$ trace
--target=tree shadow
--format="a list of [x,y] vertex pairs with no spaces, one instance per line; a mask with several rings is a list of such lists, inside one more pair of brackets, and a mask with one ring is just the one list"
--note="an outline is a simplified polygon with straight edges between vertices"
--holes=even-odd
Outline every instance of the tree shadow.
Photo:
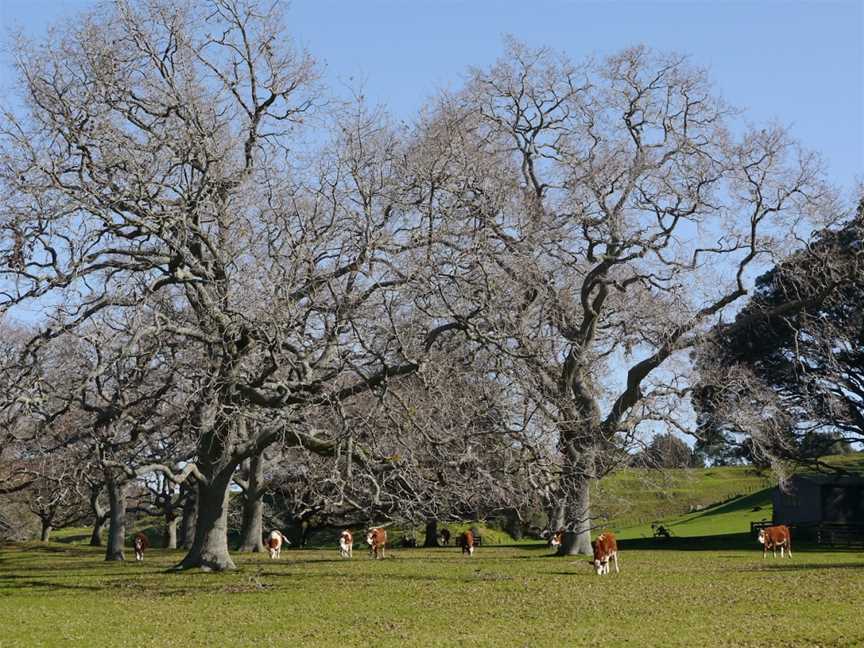
[[864,562],[858,563],[809,563],[793,562],[794,559],[790,559],[783,564],[766,564],[756,571],[790,571],[813,570],[857,570],[864,571]]

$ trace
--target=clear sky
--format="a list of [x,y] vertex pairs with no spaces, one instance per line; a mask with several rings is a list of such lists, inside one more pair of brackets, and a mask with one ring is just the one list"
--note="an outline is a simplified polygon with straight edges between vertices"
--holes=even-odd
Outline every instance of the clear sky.
[[[458,85],[468,65],[489,65],[501,52],[502,35],[509,33],[533,45],[546,45],[568,52],[574,60],[590,54],[602,55],[638,43],[691,55],[693,62],[708,68],[721,94],[732,104],[746,109],[745,118],[756,123],[775,119],[787,125],[806,146],[823,152],[833,181],[847,190],[864,178],[864,0],[726,2],[705,0],[674,1],[584,2],[573,0],[361,0],[296,0],[289,5],[288,16],[294,36],[326,66],[326,79],[336,85],[351,78],[364,80],[367,98],[387,106],[396,117],[408,119],[437,88]],[[69,17],[93,0],[0,0],[0,21],[4,32],[17,26],[36,36],[49,24]],[[0,90],[9,87],[8,52],[0,64]]]

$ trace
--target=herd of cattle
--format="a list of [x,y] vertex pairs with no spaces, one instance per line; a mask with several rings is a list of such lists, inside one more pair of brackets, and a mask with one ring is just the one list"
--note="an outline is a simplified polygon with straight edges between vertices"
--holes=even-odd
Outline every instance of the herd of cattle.
[[[598,575],[608,574],[610,570],[610,563],[614,563],[616,573],[620,573],[618,562],[618,550],[616,538],[612,532],[604,531],[592,542],[593,560],[589,560]],[[770,549],[774,558],[778,548],[782,559],[786,553],[791,559],[791,536],[789,528],[783,524],[759,529],[758,542],[763,545],[763,558],[767,557],[767,553]],[[387,533],[385,528],[376,527],[368,530],[366,537],[370,557],[377,559],[384,559],[387,541]],[[292,544],[280,530],[272,530],[264,543],[272,560],[280,557],[283,544]],[[340,557],[348,559],[353,558],[353,536],[348,529],[342,531],[339,537],[339,545]],[[457,541],[457,546],[461,547],[462,553],[473,557],[475,546],[475,537],[471,530],[461,533]],[[137,562],[143,560],[145,551],[149,546],[147,535],[138,532],[132,540]],[[559,548],[564,541],[565,530],[561,529],[551,535],[549,545],[554,548]],[[444,544],[449,544],[450,532],[445,529],[440,536]]]

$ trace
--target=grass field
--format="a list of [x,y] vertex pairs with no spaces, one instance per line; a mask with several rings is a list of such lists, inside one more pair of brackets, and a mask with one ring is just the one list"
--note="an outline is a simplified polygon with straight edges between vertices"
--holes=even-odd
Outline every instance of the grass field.
[[278,562],[259,556],[237,556],[239,571],[227,574],[171,573],[164,571],[181,556],[176,552],[150,551],[145,563],[105,563],[99,550],[64,544],[10,546],[0,550],[0,646],[332,646],[518,646],[860,646],[864,645],[864,553],[796,550],[793,560],[763,559],[757,546],[741,536],[717,537],[702,550],[670,549],[674,544],[622,543],[621,574],[598,578],[584,559],[549,557],[546,547],[481,547],[474,558],[462,558],[457,549],[390,551],[386,561],[371,561],[359,550],[353,561],[339,561],[334,550],[288,550]]

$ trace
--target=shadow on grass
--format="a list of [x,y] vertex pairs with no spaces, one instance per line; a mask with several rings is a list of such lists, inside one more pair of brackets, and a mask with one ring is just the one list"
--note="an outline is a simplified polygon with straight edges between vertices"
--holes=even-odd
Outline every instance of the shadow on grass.
[[36,580],[32,579],[27,580],[21,579],[9,584],[9,588],[4,584],[0,586],[0,590],[9,589],[17,591],[23,588],[52,591],[70,590],[75,591],[104,591],[107,587],[101,586],[76,584],[72,583],[65,583],[53,581]]
[[813,570],[855,570],[864,571],[864,562],[858,563],[809,563],[793,562],[793,558],[782,564],[770,564],[762,566],[762,570],[769,571],[790,571]]
[[[712,505],[696,515],[687,516],[686,522],[689,523],[695,520],[720,514],[734,513],[746,511],[750,511],[756,507],[764,508],[771,504],[771,498],[770,494],[774,487],[769,487],[755,492],[748,495]],[[685,521],[671,523],[666,526],[674,526],[677,524],[683,524]]]
[[623,539],[618,542],[620,549],[649,550],[654,551],[658,550],[691,551],[741,549],[758,549],[762,546],[753,540],[749,533],[737,533],[712,536],[694,537],[650,538]]

